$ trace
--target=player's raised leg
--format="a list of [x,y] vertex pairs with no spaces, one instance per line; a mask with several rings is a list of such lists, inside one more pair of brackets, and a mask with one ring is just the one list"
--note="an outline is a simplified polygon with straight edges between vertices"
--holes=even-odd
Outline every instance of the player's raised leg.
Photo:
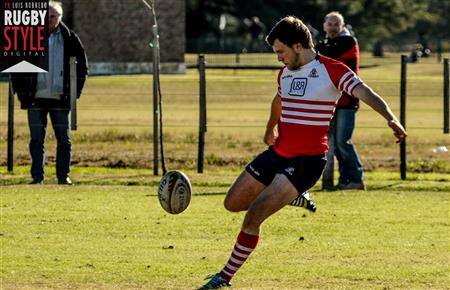
[[289,204],[290,206],[301,207],[302,207],[314,213],[315,211],[316,213],[317,208],[312,195],[310,192],[306,191],[301,194]]
[[[256,195],[254,200],[249,207],[240,232],[228,262],[220,272],[210,277],[210,281],[199,289],[213,289],[226,286],[231,286],[230,281],[234,275],[245,262],[258,243],[261,224],[270,216],[291,202],[298,194],[297,190],[287,178],[284,174],[277,174],[271,184]],[[243,176],[243,181],[247,179]]]
[[257,180],[245,170],[238,176],[228,191],[226,196],[224,200],[224,205],[227,210],[234,212],[242,211],[248,209],[250,205],[255,199],[266,187],[266,186]]
[[270,185],[262,191],[260,195],[256,198],[249,208],[243,221],[242,231],[252,235],[259,235],[261,224],[270,216],[288,204],[299,195],[298,191],[284,174],[277,174]]

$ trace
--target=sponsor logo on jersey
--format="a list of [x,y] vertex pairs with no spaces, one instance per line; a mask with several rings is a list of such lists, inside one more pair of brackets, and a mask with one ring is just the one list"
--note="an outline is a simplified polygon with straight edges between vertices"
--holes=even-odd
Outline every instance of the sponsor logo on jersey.
[[307,85],[307,78],[294,78],[292,81],[290,88],[290,90],[288,94],[292,96],[304,96],[306,87]]
[[317,71],[314,67],[309,74],[308,77],[315,78],[319,77],[319,76]]
[[290,75],[286,75],[282,77],[283,81],[285,79],[291,78],[294,76]]

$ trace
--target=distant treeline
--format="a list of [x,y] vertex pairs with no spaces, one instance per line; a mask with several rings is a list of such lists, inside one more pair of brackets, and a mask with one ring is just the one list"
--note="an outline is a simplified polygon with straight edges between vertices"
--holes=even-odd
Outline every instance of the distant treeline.
[[404,50],[419,42],[425,44],[435,51],[440,43],[444,50],[448,50],[450,35],[450,0],[347,0],[333,1],[263,0],[186,0],[186,26],[187,52],[197,52],[201,50],[231,52],[249,49],[259,51],[268,49],[261,40],[252,42],[252,32],[249,24],[254,15],[259,18],[265,29],[264,34],[280,18],[287,15],[295,15],[302,19],[314,31],[316,39],[324,37],[322,27],[324,15],[331,11],[340,11],[344,16],[347,24],[350,24],[353,31],[358,38],[362,49],[371,49],[377,44],[386,44],[394,50]]

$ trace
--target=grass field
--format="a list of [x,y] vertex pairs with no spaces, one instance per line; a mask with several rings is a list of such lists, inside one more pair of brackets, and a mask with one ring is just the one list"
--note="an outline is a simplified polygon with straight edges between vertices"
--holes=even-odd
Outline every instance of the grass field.
[[[78,130],[72,133],[74,148],[73,162],[75,166],[152,168],[152,81],[149,75],[90,77],[78,105]],[[252,71],[214,70],[207,70],[207,83],[208,131],[206,135],[205,170],[238,169],[266,146],[261,142],[271,100],[276,88],[276,71],[270,70]],[[410,171],[450,173],[450,153],[433,153],[436,146],[450,146],[450,136],[443,134],[443,87],[442,64],[437,64],[435,58],[429,58],[408,66],[407,126],[409,137],[407,141],[408,167]],[[196,169],[198,126],[198,71],[190,68],[185,75],[162,75],[164,134],[168,168]],[[378,169],[398,170],[399,164],[399,147],[394,143],[383,119],[363,104],[357,115],[357,126],[354,136],[354,141],[367,171]],[[399,114],[399,103],[400,55],[390,53],[384,58],[374,58],[367,54],[362,54],[361,65],[376,65],[361,70],[361,77],[387,100],[395,112]],[[25,111],[20,110],[16,101],[15,120],[15,164],[24,165],[29,164],[28,141],[28,131]],[[6,83],[0,83],[0,147],[6,149],[7,92]],[[47,162],[51,165],[55,162],[55,143],[53,132],[48,129]],[[241,62],[263,61],[274,64],[276,60],[273,54],[260,56],[250,55],[241,58]],[[0,165],[6,165],[6,154],[0,154]],[[226,61],[211,57],[207,56],[210,62]]]
[[[2,289],[194,289],[202,284],[205,276],[219,270],[227,260],[244,214],[230,214],[222,208],[223,194],[238,172],[228,171],[215,174],[199,175],[189,171],[195,194],[188,209],[180,215],[169,215],[160,208],[155,192],[159,177],[152,177],[147,170],[88,168],[76,168],[77,186],[65,187],[49,184],[41,186],[4,185],[27,178],[27,168],[19,167],[16,173],[8,178],[4,168],[1,169],[2,194],[1,207],[2,228],[1,235],[2,265],[1,269]],[[367,180],[369,191],[333,192],[320,192],[317,187],[313,190],[319,209],[314,215],[302,209],[289,207],[282,210],[264,224],[261,242],[248,261],[235,277],[233,289],[449,289],[449,205],[450,177],[445,174],[411,174],[409,181],[399,182],[397,174],[385,172],[368,173]]]
[[[204,283],[203,277],[220,270],[227,260],[239,229],[243,214],[227,213],[222,205],[225,192],[244,165],[263,149],[262,136],[272,96],[276,89],[276,71],[207,70],[208,128],[206,135],[205,174],[196,174],[198,122],[198,72],[190,68],[185,75],[163,75],[161,81],[164,105],[166,163],[169,169],[180,169],[189,174],[195,193],[188,209],[180,215],[169,215],[160,208],[156,195],[159,178],[152,175],[152,79],[147,75],[90,77],[79,103],[79,130],[72,132],[74,148],[72,169],[73,187],[55,185],[55,142],[52,130],[48,129],[46,179],[44,185],[29,186],[28,131],[25,112],[15,106],[15,165],[13,173],[6,170],[7,86],[0,82],[0,184],[1,250],[0,289],[194,289]],[[450,153],[434,153],[432,149],[438,146],[450,147],[449,135],[442,134],[442,65],[430,58],[408,66],[407,130],[408,173],[405,182],[399,179],[399,150],[384,121],[363,104],[359,112],[354,141],[365,166],[368,191],[320,192],[320,182],[312,189],[319,209],[314,215],[302,209],[289,207],[280,211],[263,225],[262,239],[256,250],[235,277],[233,289],[450,289],[450,262],[449,245]],[[399,54],[390,54],[380,60],[363,53],[362,64],[371,66],[361,70],[361,78],[383,95],[397,114],[399,109]],[[260,63],[260,56],[247,55],[240,62]],[[274,55],[265,55],[264,62],[276,63]],[[222,55],[210,62],[227,61]]]

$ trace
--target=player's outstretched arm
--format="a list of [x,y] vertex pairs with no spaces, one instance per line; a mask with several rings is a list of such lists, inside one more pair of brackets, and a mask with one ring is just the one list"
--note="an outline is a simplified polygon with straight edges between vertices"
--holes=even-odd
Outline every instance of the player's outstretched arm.
[[405,139],[407,135],[406,131],[395,116],[386,102],[375,92],[369,87],[363,83],[355,88],[353,92],[354,96],[363,101],[371,107],[381,115],[388,121],[388,125],[393,131],[398,143]]
[[269,120],[268,120],[264,137],[264,142],[268,145],[274,145],[277,137],[276,127],[278,123],[278,121],[281,115],[281,99],[279,95],[275,93],[275,95],[272,102]]

